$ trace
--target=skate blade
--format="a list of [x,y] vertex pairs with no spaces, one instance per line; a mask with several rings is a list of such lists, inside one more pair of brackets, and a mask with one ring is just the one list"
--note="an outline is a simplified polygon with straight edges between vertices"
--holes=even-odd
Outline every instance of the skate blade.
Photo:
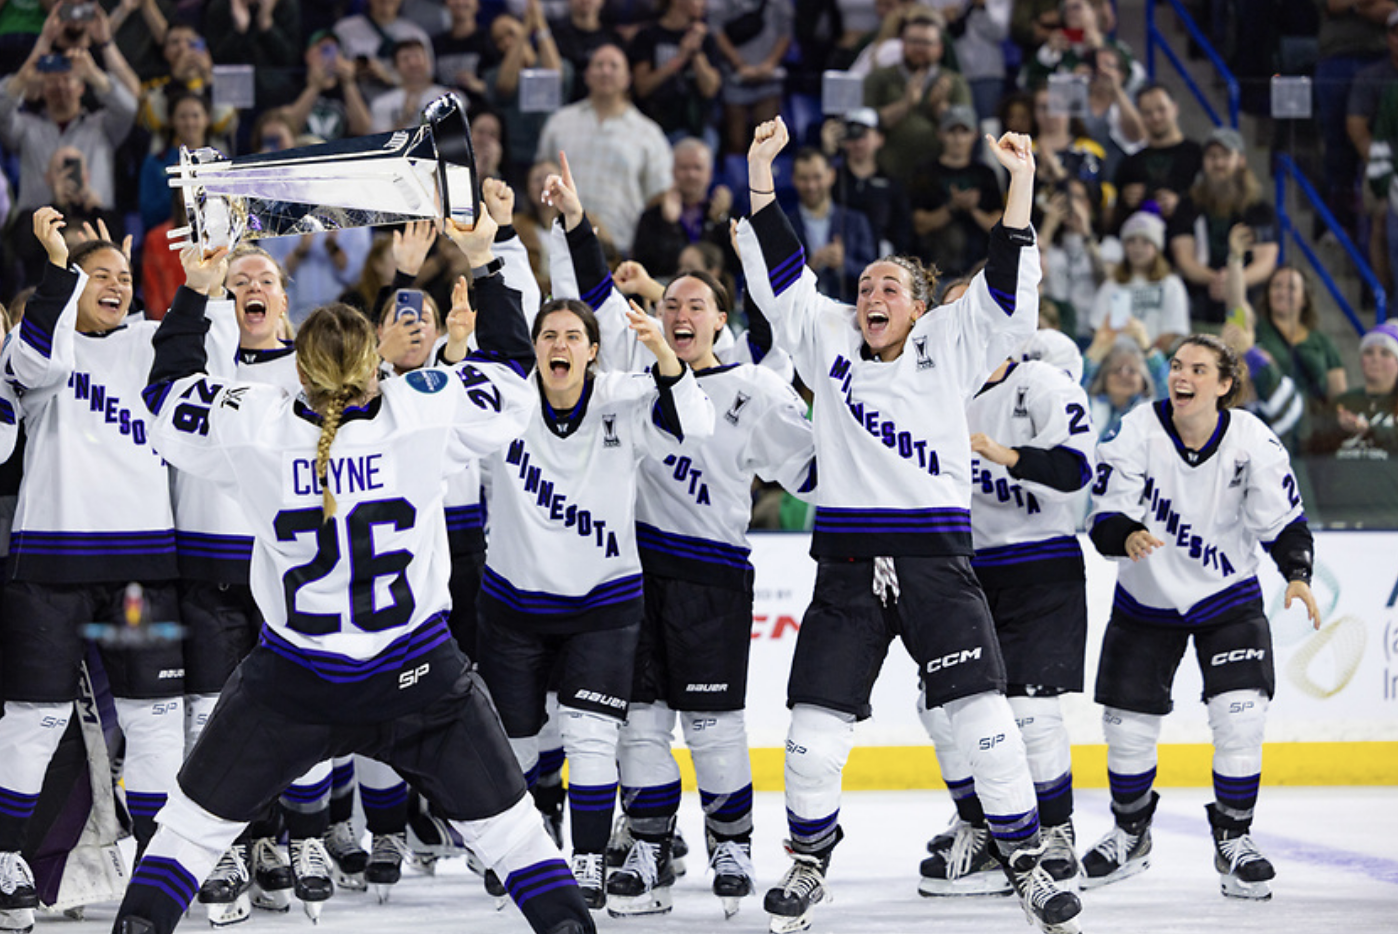
[[493,896],[494,903],[494,907],[497,912],[503,911],[509,900],[508,896],[501,895],[499,896]]
[[611,894],[607,895],[606,906],[608,914],[615,918],[619,918],[666,914],[673,909],[670,886],[656,887],[638,896],[620,896]]
[[85,906],[79,906],[70,908],[63,910],[62,914],[64,918],[76,921],[81,921],[85,920]]
[[917,888],[920,895],[924,897],[1002,896],[1012,894],[1014,888],[1002,872],[977,873],[953,880],[947,880],[924,877],[920,879]]
[[332,871],[332,877],[337,890],[341,889],[360,892],[366,891],[368,886],[363,873],[349,873],[334,867]]
[[247,920],[251,917],[252,907],[251,899],[247,893],[242,893],[233,902],[225,903],[207,903],[208,919],[211,926],[216,929],[230,926]]
[[14,932],[14,934],[26,934],[34,929],[34,908],[22,908],[10,910],[0,911],[0,932]]
[[373,883],[373,889],[379,904],[387,904],[389,900],[393,885],[389,883]]
[[773,934],[793,934],[797,932],[809,930],[811,926],[810,909],[798,916],[786,916],[770,915],[769,931]]
[[742,897],[736,896],[720,896],[720,900],[724,914],[725,920],[730,920],[738,914],[741,906]]
[[1272,893],[1269,881],[1250,883],[1229,875],[1221,875],[1221,893],[1226,897],[1242,899],[1263,901],[1271,899]]
[[290,906],[290,889],[274,890],[267,890],[254,886],[251,897],[253,907],[262,910],[277,913],[288,913]]
[[325,901],[302,901],[302,906],[306,916],[310,919],[313,924],[318,924]]
[[684,857],[672,856],[671,863],[673,873],[677,878],[685,876],[687,869]]
[[[406,861],[410,869],[424,875],[435,876],[436,872],[438,857],[432,854],[411,852]],[[471,860],[468,856],[468,866],[472,865]]]
[[1126,879],[1145,871],[1151,865],[1148,857],[1128,864],[1106,875],[1098,877],[1091,877],[1085,874],[1081,876],[1080,888],[1085,890],[1099,887]]

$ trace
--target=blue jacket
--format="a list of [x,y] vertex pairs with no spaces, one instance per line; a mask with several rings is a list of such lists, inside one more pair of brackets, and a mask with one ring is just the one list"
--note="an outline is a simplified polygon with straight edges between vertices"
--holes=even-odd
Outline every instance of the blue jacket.
[[[864,213],[831,203],[831,240],[839,236],[844,247],[844,269],[830,267],[817,272],[819,292],[831,298],[852,304],[856,301],[859,279],[865,268],[878,258],[876,242],[867,218]],[[786,212],[793,228],[806,252],[808,265],[812,251],[798,207]]]

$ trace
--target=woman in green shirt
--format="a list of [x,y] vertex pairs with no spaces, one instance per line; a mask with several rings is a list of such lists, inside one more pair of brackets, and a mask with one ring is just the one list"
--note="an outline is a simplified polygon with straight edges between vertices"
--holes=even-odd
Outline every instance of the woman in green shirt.
[[1256,334],[1258,345],[1268,353],[1284,374],[1290,376],[1307,401],[1307,409],[1313,412],[1321,410],[1347,389],[1347,381],[1339,352],[1333,341],[1318,329],[1316,308],[1307,283],[1300,270],[1286,265],[1278,267],[1269,278],[1258,306]]

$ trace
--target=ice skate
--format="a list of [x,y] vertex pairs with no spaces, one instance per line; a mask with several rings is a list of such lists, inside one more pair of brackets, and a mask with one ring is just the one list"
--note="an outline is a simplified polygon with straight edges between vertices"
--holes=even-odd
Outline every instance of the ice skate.
[[252,886],[252,879],[248,864],[249,850],[248,845],[235,843],[221,857],[198,891],[197,901],[208,906],[208,921],[213,928],[226,927],[246,920],[251,916],[252,904],[249,892]]
[[963,827],[970,827],[969,823],[962,819],[959,814],[954,816],[947,829],[933,837],[926,845],[927,852],[932,855],[949,850],[955,841],[957,836],[961,832]]
[[995,844],[987,826],[978,827],[958,819],[951,829],[951,845],[933,850],[942,837],[935,838],[927,845],[932,854],[921,862],[918,893],[926,897],[1007,894],[1014,890],[992,848]]
[[589,909],[595,910],[602,909],[606,905],[604,853],[575,852],[570,862],[570,867]]
[[610,916],[618,918],[665,914],[672,909],[671,891],[675,878],[671,858],[671,840],[668,832],[662,840],[636,839],[621,866],[611,872],[606,882],[606,906]]
[[1015,852],[1008,860],[1006,871],[1012,880],[1029,923],[1046,934],[1079,934],[1080,928],[1076,919],[1081,911],[1081,904],[1076,894],[1059,885],[1043,866],[1047,846],[1041,842],[1038,846],[1023,848]]
[[39,902],[32,873],[22,856],[16,852],[0,852],[0,932],[26,932],[32,930],[34,923],[34,909],[38,908]]
[[685,859],[689,855],[690,849],[680,830],[676,828],[673,833],[671,852],[671,864],[672,870],[677,878],[685,876],[687,869]]
[[494,906],[497,911],[503,910],[508,901],[507,889],[493,870],[485,870],[484,875],[484,884],[486,891],[494,900]]
[[1081,867],[1075,848],[1075,831],[1071,821],[1060,824],[1042,827],[1043,841],[1045,845],[1045,853],[1041,863],[1050,876],[1057,882],[1071,888],[1077,888]]
[[334,886],[331,876],[331,861],[319,836],[292,840],[290,845],[292,874],[294,878],[294,894],[302,903],[304,912],[313,922],[317,922],[324,904],[334,893]]
[[1270,882],[1275,876],[1274,867],[1261,853],[1249,834],[1250,822],[1236,821],[1218,812],[1215,805],[1209,805],[1208,809],[1215,845],[1215,867],[1220,875],[1221,893],[1227,897],[1268,901],[1272,896]]
[[634,842],[630,829],[629,818],[625,813],[620,813],[616,817],[612,831],[606,847],[605,855],[607,868],[612,869],[620,867],[627,857]]
[[714,872],[712,891],[720,899],[726,919],[730,919],[738,913],[742,899],[756,893],[755,871],[751,859],[751,845],[749,840],[724,840],[713,842],[710,865]]
[[280,913],[289,911],[291,891],[295,884],[290,866],[277,843],[271,838],[259,838],[251,846],[251,868],[254,885],[251,891],[251,900],[254,908]]
[[372,853],[369,857],[363,876],[366,883],[373,886],[380,904],[387,903],[391,889],[401,878],[402,864],[408,853],[408,846],[405,831],[393,834],[374,834],[372,844]]
[[[469,865],[474,855],[464,850],[464,845],[446,821],[432,814],[428,805],[416,792],[411,792],[408,811],[407,837],[410,853],[408,858],[409,868],[427,875],[435,875],[438,860],[466,853]],[[477,862],[470,868],[479,874],[484,873],[484,867]]]
[[369,860],[369,854],[362,848],[349,820],[334,823],[330,826],[323,838],[326,850],[331,859],[334,883],[339,888],[354,891],[364,891],[367,887],[364,872]]
[[833,848],[833,844],[820,853],[798,852],[788,840],[785,847],[793,862],[778,886],[769,890],[764,897],[764,909],[770,916],[769,928],[772,934],[788,934],[809,929],[811,922],[810,916],[814,906],[824,901],[833,900],[825,884],[825,876]]
[[561,776],[557,776],[557,781],[551,784],[537,783],[531,791],[536,808],[542,816],[546,830],[557,847],[563,849],[563,829],[566,798],[566,789],[561,782]]
[[156,929],[153,923],[146,919],[134,916],[127,916],[120,919],[115,928],[115,934],[152,934]]
[[1119,814],[1112,829],[1083,856],[1081,863],[1082,870],[1081,885],[1086,890],[1121,880],[1137,874],[1149,868],[1151,847],[1150,824],[1158,796],[1153,793],[1151,803],[1142,814],[1123,820]]

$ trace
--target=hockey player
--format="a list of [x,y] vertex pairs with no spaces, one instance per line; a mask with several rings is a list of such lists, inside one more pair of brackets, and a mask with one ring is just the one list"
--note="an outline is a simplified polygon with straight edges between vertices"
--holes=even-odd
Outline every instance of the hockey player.
[[748,287],[772,324],[776,345],[791,353],[798,372],[815,385],[814,427],[820,474],[812,550],[819,563],[813,599],[801,626],[787,690],[792,719],[786,746],[785,788],[793,865],[764,899],[774,933],[808,928],[811,908],[825,896],[825,874],[839,838],[840,776],[851,747],[855,720],[870,716],[869,693],[892,637],[900,637],[920,668],[927,707],[946,707],[956,745],[968,760],[994,841],[1030,918],[1047,931],[1077,931],[1078,898],[1059,887],[1044,869],[1034,789],[1012,710],[1003,693],[1006,679],[988,606],[971,567],[971,453],[964,406],[994,368],[1032,333],[1037,319],[1039,260],[1030,223],[1034,162],[1028,137],[1011,133],[987,143],[1011,177],[1004,217],[991,232],[988,264],[962,298],[928,315],[933,285],[918,262],[897,256],[866,267],[854,309],[819,295],[799,242],[774,199],[772,162],[789,137],[781,119],[760,125],[748,154],[753,216],[739,224],[739,245]]
[[[631,703],[621,732],[619,761],[623,800],[633,843],[623,863],[606,883],[608,912],[621,917],[669,912],[671,905],[673,831],[680,800],[680,771],[670,750],[676,711],[692,754],[705,815],[714,890],[729,918],[756,888],[751,860],[752,778],[743,713],[751,638],[753,571],[747,537],[753,477],[759,473],[803,494],[815,489],[814,443],[802,400],[774,371],[748,363],[723,365],[713,348],[727,321],[728,291],[706,272],[678,275],[663,292],[658,306],[667,344],[691,368],[719,412],[713,437],[696,444],[688,440],[642,462],[637,504],[637,536],[644,573],[645,603]],[[544,194],[562,213],[579,294],[589,296],[598,315],[618,334],[626,303],[610,278],[599,241],[586,220],[564,157],[562,175],[548,178]],[[624,345],[610,355],[615,358],[634,357]]]
[[557,298],[543,305],[533,323],[539,400],[524,436],[485,461],[490,521],[508,532],[490,540],[482,587],[478,637],[479,665],[525,773],[536,769],[546,690],[556,662],[562,671],[558,690],[560,726],[570,771],[569,801],[574,871],[590,907],[604,907],[604,855],[616,797],[618,736],[632,688],[633,660],[643,607],[634,507],[639,460],[664,453],[676,440],[700,441],[713,433],[713,409],[690,371],[669,348],[657,321],[633,312],[629,323],[658,361],[649,374],[592,373],[599,346],[598,321],[585,303]]
[[[17,339],[6,344],[3,376],[22,399],[28,441],[4,593],[3,647],[5,710],[0,729],[0,911],[19,928],[38,901],[29,870],[19,853],[50,759],[72,714],[85,647],[81,627],[92,622],[123,625],[123,598],[129,582],[141,583],[152,620],[175,621],[179,618],[175,540],[166,467],[151,445],[151,421],[138,400],[151,364],[154,322],[126,322],[133,289],[127,257],[115,243],[95,239],[69,249],[63,237],[64,218],[50,206],[36,209],[31,228],[48,255],[43,280],[28,305]],[[123,782],[139,848],[146,846],[155,830],[154,818],[172,785],[183,753],[183,663],[178,640],[133,648],[98,642],[126,742]],[[221,353],[233,354],[234,336],[229,319]]]
[[[176,466],[215,481],[237,499],[255,526],[253,589],[267,622],[262,640],[230,679],[160,818],[161,828],[135,871],[115,923],[116,934],[172,931],[202,878],[245,820],[259,812],[289,778],[332,755],[359,751],[382,759],[413,779],[485,860],[500,870],[533,930],[553,934],[583,934],[594,929],[586,908],[525,796],[525,785],[484,691],[448,633],[443,480],[471,457],[483,456],[521,431],[532,405],[522,363],[529,359],[515,295],[487,271],[479,285],[482,357],[450,370],[430,369],[379,385],[375,334],[360,313],[340,304],[316,310],[297,336],[297,364],[305,390],[295,399],[265,384],[224,384],[202,373],[205,361],[192,340],[205,322],[178,305],[162,324],[157,360],[145,399],[158,420],[153,433],[162,454]],[[494,225],[486,214],[461,241],[473,264],[489,268]]]
[[[1063,693],[1082,690],[1087,622],[1084,561],[1075,533],[1092,470],[1095,437],[1080,381],[1081,355],[1073,341],[1058,331],[1041,331],[994,372],[966,409],[971,436],[973,567],[987,597],[1006,668],[1010,703],[1025,743],[1046,849],[1041,865],[1057,882],[1072,884],[1078,873],[1072,822],[1071,746],[1058,698]],[[968,761],[958,748],[945,709],[928,710],[920,703],[919,712],[935,745],[942,776],[954,798],[958,814],[950,831],[935,838],[921,867],[920,893],[931,896],[1009,892],[1010,885],[995,854]]]
[[1236,353],[1215,336],[1190,335],[1171,360],[1167,399],[1128,412],[1117,435],[1099,447],[1090,537],[1102,555],[1121,559],[1113,607],[1103,642],[1096,685],[1108,748],[1108,774],[1115,825],[1082,859],[1084,888],[1103,885],[1138,873],[1149,866],[1151,821],[1159,796],[1153,789],[1160,724],[1171,709],[1170,687],[1190,639],[1200,664],[1214,746],[1213,777],[1215,800],[1207,808],[1223,895],[1266,900],[1275,871],[1249,835],[1260,783],[1264,721],[1275,683],[1270,632],[1256,575],[1261,542],[1287,581],[1285,607],[1299,599],[1317,629],[1321,618],[1310,587],[1314,547],[1289,457],[1276,437],[1255,415],[1229,407],[1241,392],[1243,375]]

